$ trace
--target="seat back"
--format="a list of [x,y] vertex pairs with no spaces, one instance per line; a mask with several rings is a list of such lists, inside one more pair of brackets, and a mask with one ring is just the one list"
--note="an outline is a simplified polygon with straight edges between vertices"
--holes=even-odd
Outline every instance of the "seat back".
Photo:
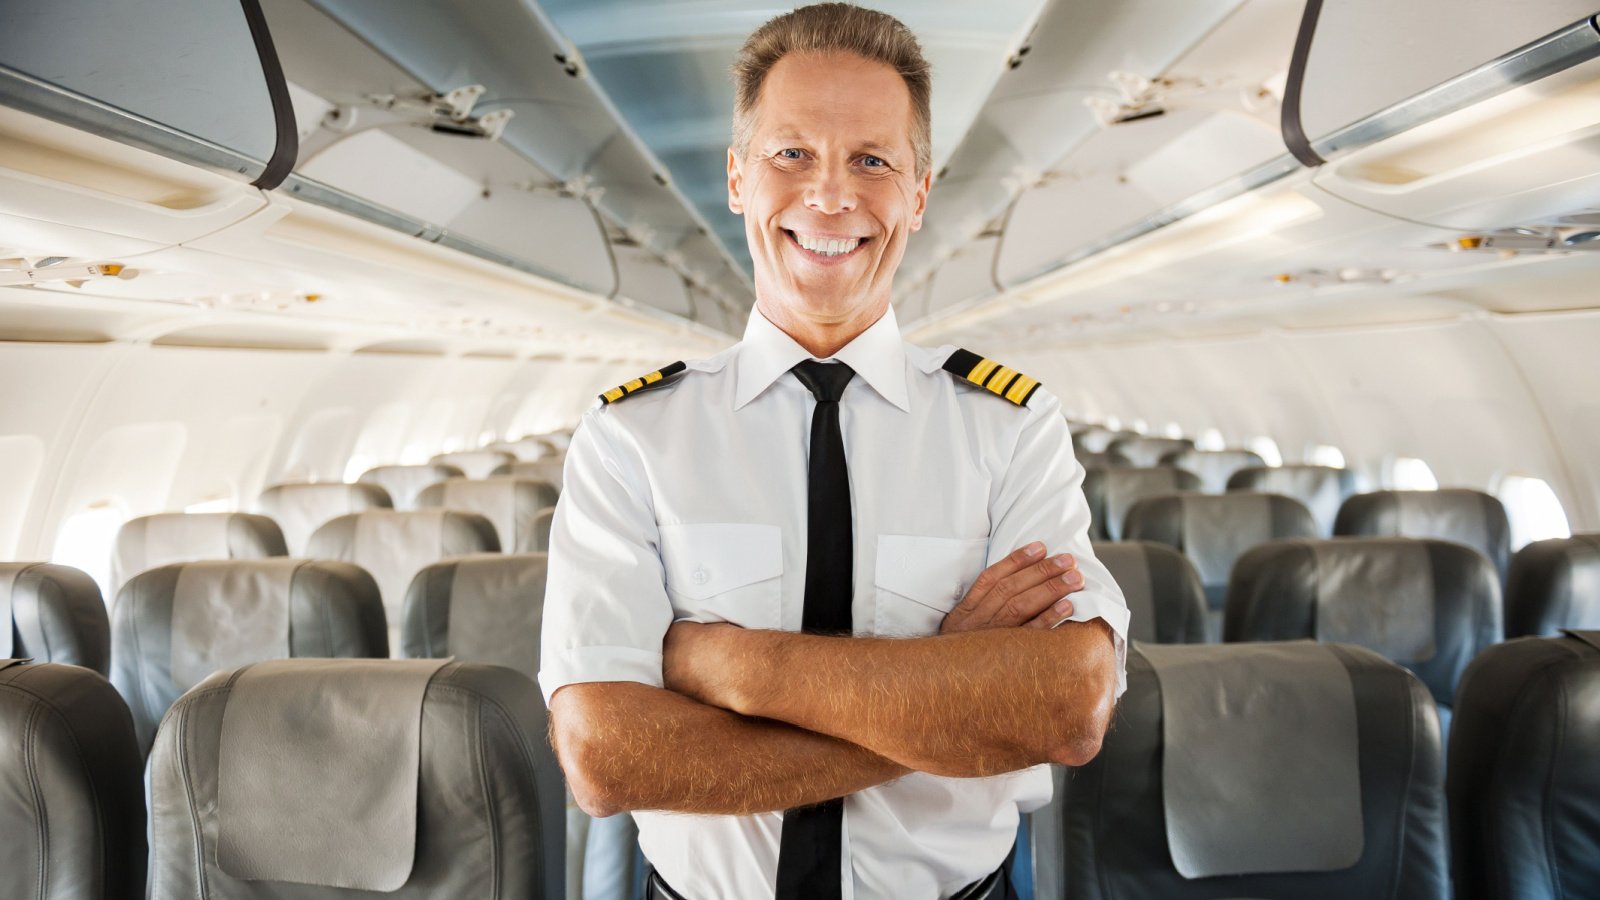
[[559,492],[563,484],[564,456],[558,455],[531,462],[516,462],[504,464],[496,469],[492,474],[541,481],[552,486]]
[[1278,494],[1296,498],[1310,510],[1322,536],[1330,536],[1340,507],[1356,490],[1356,475],[1351,470],[1315,465],[1289,465],[1270,467],[1262,465],[1239,469],[1230,476],[1226,486],[1229,491],[1239,490]]
[[1208,493],[1221,493],[1227,490],[1229,480],[1235,472],[1245,468],[1264,467],[1264,460],[1252,451],[1243,449],[1201,450],[1191,448],[1168,453],[1161,458],[1160,463],[1192,472],[1200,479],[1202,491]]
[[176,699],[215,671],[262,660],[292,657],[387,657],[389,652],[383,608],[376,583],[362,568],[345,562],[273,559],[254,561],[199,562],[166,566],[135,576],[119,592],[113,618],[113,682],[129,704],[142,751],[148,751],[162,716]]
[[501,550],[493,523],[481,515],[445,510],[419,510],[413,511],[371,510],[336,518],[314,533],[309,544],[309,554],[316,558],[352,562],[366,570],[377,581],[389,629],[389,647],[398,652],[400,626],[405,595],[415,575],[427,565],[448,557]]
[[1097,758],[1069,774],[1057,768],[1056,799],[1030,819],[1036,896],[1079,900],[1148,897],[1182,900],[1291,897],[1315,900],[1373,897],[1443,900],[1449,893],[1440,735],[1428,693],[1410,673],[1359,647],[1299,644],[1137,646],[1128,654],[1127,685]]
[[50,663],[27,664],[0,658],[0,835],[4,835],[4,865],[0,865],[0,897],[34,900],[138,900],[144,896],[146,865],[145,807],[142,780],[143,764],[127,709],[113,687],[101,675],[86,668]]
[[526,677],[504,668],[438,660],[280,660],[217,673],[177,701],[158,734],[150,765],[152,900],[190,900],[201,896],[285,900],[318,900],[382,896],[397,899],[485,897],[557,900],[564,895],[565,786],[546,738],[546,715],[537,689]]
[[1226,600],[1229,578],[1238,557],[1251,548],[1268,541],[1316,535],[1315,526],[1306,508],[1294,499],[1272,494],[1232,493],[1219,495],[1175,494],[1147,497],[1127,511],[1125,538],[1158,542],[1181,550],[1194,564],[1203,585],[1209,609],[1219,612]]
[[23,658],[85,667],[106,675],[110,662],[110,626],[100,589],[90,576],[76,568],[48,563],[0,563],[0,659]]
[[1530,637],[1513,640],[1487,649],[1469,666],[1461,682],[1449,757],[1447,792],[1451,822],[1455,895],[1460,900],[1521,900],[1525,898],[1572,898],[1600,896],[1600,767],[1593,762],[1600,756],[1600,633],[1588,631],[1555,638]]
[[547,559],[544,553],[498,554],[456,558],[429,565],[419,572],[407,592],[402,629],[402,651],[407,658],[455,658],[463,661],[507,666],[537,680]]
[[434,456],[429,462],[438,465],[449,465],[460,469],[467,478],[484,478],[501,465],[517,461],[517,455],[509,450],[490,448],[478,450],[449,452]]
[[485,449],[504,451],[511,454],[519,461],[534,461],[544,457],[560,455],[561,451],[554,443],[538,437],[525,437],[515,441],[503,441],[488,445]]
[[1093,544],[1094,556],[1104,564],[1123,593],[1130,613],[1128,640],[1157,643],[1201,643],[1207,641],[1207,608],[1203,588],[1194,567],[1183,554],[1168,546],[1156,542],[1126,541],[1121,543],[1097,542]]
[[1105,469],[1086,469],[1083,491],[1091,513],[1091,537],[1109,540],[1122,540],[1127,510],[1141,499],[1150,496],[1199,490],[1199,479],[1191,473],[1169,467],[1142,468],[1118,467]]
[[1119,454],[1108,452],[1084,452],[1075,454],[1078,461],[1085,469],[1094,468],[1105,468],[1128,467],[1132,464],[1127,458]]
[[1081,453],[1096,453],[1105,451],[1110,444],[1117,439],[1138,437],[1137,432],[1113,430],[1101,425],[1079,425],[1071,427],[1071,435],[1075,451]]
[[224,513],[163,513],[131,519],[122,526],[116,537],[111,572],[111,593],[135,574],[171,563],[204,560],[251,559],[287,556],[287,550],[282,531],[274,521],[262,514]]
[[554,487],[545,482],[508,476],[492,476],[478,480],[462,478],[452,479],[429,486],[417,498],[418,507],[424,509],[448,509],[482,515],[494,524],[502,550],[514,553],[534,552],[537,541],[537,516],[540,511],[555,505],[559,494]]
[[282,529],[289,555],[304,556],[310,536],[317,528],[340,515],[378,508],[393,508],[392,500],[381,485],[369,483],[317,482],[284,484],[269,487],[258,498],[257,511],[273,519]]
[[1396,536],[1450,540],[1476,548],[1492,561],[1503,583],[1506,576],[1510,553],[1509,523],[1503,504],[1492,495],[1472,489],[1441,489],[1434,491],[1406,491],[1388,490],[1352,496],[1342,505],[1335,522],[1334,534],[1342,536]]
[[1193,440],[1183,438],[1170,438],[1140,435],[1120,437],[1110,442],[1105,449],[1128,458],[1134,466],[1147,467],[1159,465],[1163,457],[1169,454],[1194,448]]
[[1569,538],[1532,542],[1518,551],[1509,564],[1505,595],[1505,633],[1508,638],[1533,635],[1555,636],[1563,629],[1600,630],[1600,534],[1574,534]]
[[1429,689],[1447,719],[1462,672],[1477,653],[1500,639],[1502,625],[1499,581],[1487,559],[1471,548],[1441,540],[1394,538],[1289,540],[1259,547],[1245,554],[1237,563],[1227,601],[1223,635],[1227,641],[1274,641],[1308,639],[1364,646],[1413,671]]
[[395,510],[415,510],[417,496],[428,485],[451,478],[465,477],[464,471],[453,465],[430,463],[419,465],[387,465],[375,467],[364,472],[357,480],[361,483],[375,484],[384,488],[389,495]]

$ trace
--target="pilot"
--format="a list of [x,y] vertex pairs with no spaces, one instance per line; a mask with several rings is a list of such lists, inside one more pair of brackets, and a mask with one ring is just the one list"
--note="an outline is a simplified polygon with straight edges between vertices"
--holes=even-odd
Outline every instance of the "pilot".
[[633,812],[656,898],[1001,898],[1013,895],[1004,867],[1023,813],[1050,799],[1049,763],[1080,765],[1096,755],[1123,680],[1127,605],[1086,539],[1090,519],[1060,402],[1032,378],[1000,362],[956,348],[925,349],[902,341],[891,302],[892,280],[930,193],[930,70],[911,31],[890,15],[829,2],[775,17],[752,34],[737,55],[733,138],[727,161],[729,208],[744,219],[758,298],[741,342],[712,357],[669,365],[604,393],[573,436],[551,535],[540,682],[551,711],[553,739],[576,802],[596,817]]

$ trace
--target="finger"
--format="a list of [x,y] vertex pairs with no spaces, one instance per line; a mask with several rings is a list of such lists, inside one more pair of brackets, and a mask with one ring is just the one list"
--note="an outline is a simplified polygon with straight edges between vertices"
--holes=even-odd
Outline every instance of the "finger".
[[1003,579],[1037,562],[1045,553],[1045,546],[1040,542],[1033,542],[1019,548],[985,569],[973,583],[956,609],[969,612],[977,607],[983,598]]
[[1000,610],[992,623],[999,627],[1012,627],[1021,625],[1050,609],[1052,605],[1073,593],[1082,590],[1085,586],[1083,575],[1073,568],[1057,575],[1011,598]]
[[1025,627],[1045,629],[1051,629],[1074,614],[1075,608],[1070,597],[1065,597],[1058,601],[1026,623]]
[[1071,554],[1062,554],[1041,561],[1035,565],[1027,567],[1001,580],[980,603],[980,611],[994,621],[1004,617],[1016,617],[1010,624],[1019,624],[1037,612],[1037,609],[1025,616],[1017,617],[1018,599],[1029,592],[1056,579],[1076,572],[1076,560]]

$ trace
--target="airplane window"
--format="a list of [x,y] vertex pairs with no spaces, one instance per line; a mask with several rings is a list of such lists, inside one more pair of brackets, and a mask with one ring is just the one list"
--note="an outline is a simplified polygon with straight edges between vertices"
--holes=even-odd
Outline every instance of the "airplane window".
[[1110,431],[1121,431],[1123,426],[1120,418],[1113,416],[1109,416],[1105,418],[1104,427]]
[[1283,465],[1283,460],[1281,452],[1275,441],[1269,437],[1259,436],[1249,441],[1248,448],[1260,456],[1267,465],[1275,467]]
[[1163,435],[1168,438],[1175,439],[1181,439],[1184,435],[1182,427],[1176,422],[1170,422],[1163,428]]
[[1142,419],[1134,419],[1131,425],[1132,430],[1142,435],[1149,433],[1149,426],[1146,420]]
[[1203,450],[1221,450],[1226,449],[1226,442],[1219,429],[1213,428],[1206,428],[1199,436],[1196,441],[1196,449]]
[[1343,453],[1338,447],[1324,444],[1319,444],[1311,446],[1306,455],[1306,460],[1310,464],[1342,469],[1346,467],[1346,461]]
[[1501,478],[1495,493],[1505,506],[1510,523],[1513,549],[1519,549],[1528,543],[1539,540],[1571,537],[1569,522],[1559,499],[1547,481],[1529,476],[1507,475]]
[[102,501],[69,517],[59,531],[51,558],[52,562],[73,567],[85,572],[97,583],[108,606],[114,600],[109,594],[111,560],[117,532],[128,517],[118,504],[108,501]]
[[1439,484],[1429,465],[1424,460],[1408,457],[1396,457],[1391,464],[1390,480],[1393,488],[1399,490],[1436,490]]

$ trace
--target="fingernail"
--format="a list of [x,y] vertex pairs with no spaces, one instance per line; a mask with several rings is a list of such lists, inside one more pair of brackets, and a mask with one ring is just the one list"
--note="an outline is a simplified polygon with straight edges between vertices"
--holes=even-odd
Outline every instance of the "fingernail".
[[1065,570],[1071,567],[1072,561],[1070,556],[1063,555],[1057,557],[1052,561],[1054,566],[1059,570]]
[[1056,602],[1052,608],[1057,614],[1065,616],[1072,613],[1073,605],[1070,599],[1064,599]]
[[1044,554],[1045,548],[1043,544],[1039,542],[1032,542],[1024,548],[1024,553],[1027,558],[1036,558]]

